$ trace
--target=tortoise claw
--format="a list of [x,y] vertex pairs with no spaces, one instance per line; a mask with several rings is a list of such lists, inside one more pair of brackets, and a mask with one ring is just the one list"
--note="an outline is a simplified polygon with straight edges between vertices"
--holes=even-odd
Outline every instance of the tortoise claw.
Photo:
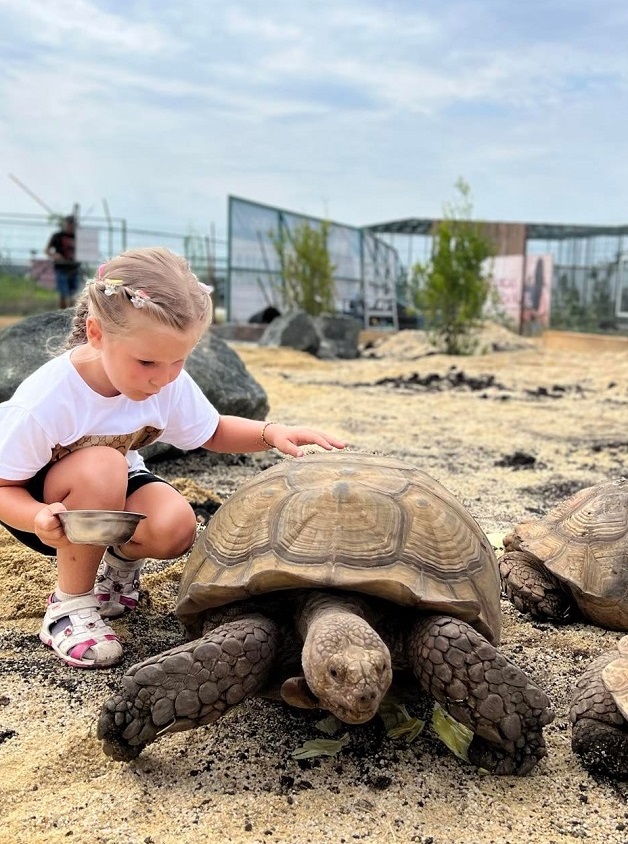
[[499,746],[477,734],[475,734],[468,749],[468,759],[475,766],[496,775],[510,775],[523,776],[528,774],[547,753],[544,740],[540,731],[536,732],[528,732],[525,742],[520,748],[514,743],[504,742]]

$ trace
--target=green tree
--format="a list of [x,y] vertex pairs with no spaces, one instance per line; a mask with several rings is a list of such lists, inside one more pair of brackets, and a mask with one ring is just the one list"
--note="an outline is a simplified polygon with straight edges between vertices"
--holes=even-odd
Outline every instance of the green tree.
[[306,221],[289,230],[286,225],[281,225],[278,232],[271,231],[269,235],[279,261],[281,277],[281,285],[279,292],[285,310],[301,309],[312,316],[335,312],[335,288],[333,275],[336,268],[330,257],[328,247],[329,222],[323,221],[316,227]]
[[477,345],[473,334],[481,322],[484,310],[493,290],[491,274],[487,269],[486,260],[494,255],[493,245],[482,229],[481,224],[472,221],[472,205],[470,187],[460,178],[455,185],[458,195],[457,200],[445,206],[443,217],[436,230],[431,258],[426,263],[415,265],[412,270],[411,283],[414,302],[424,313],[429,333],[437,344],[448,354],[467,354]]

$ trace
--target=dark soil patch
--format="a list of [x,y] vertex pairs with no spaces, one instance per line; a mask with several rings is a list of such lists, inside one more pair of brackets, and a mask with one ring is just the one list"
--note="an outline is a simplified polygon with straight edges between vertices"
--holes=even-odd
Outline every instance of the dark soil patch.
[[522,492],[539,499],[542,503],[542,510],[546,511],[560,502],[568,498],[575,493],[586,486],[581,480],[574,480],[565,479],[534,487],[526,487],[522,489]]
[[516,451],[509,455],[503,455],[500,459],[496,461],[494,465],[516,469],[525,469],[542,468],[542,464],[537,464],[536,458],[532,455],[526,452],[520,451]]

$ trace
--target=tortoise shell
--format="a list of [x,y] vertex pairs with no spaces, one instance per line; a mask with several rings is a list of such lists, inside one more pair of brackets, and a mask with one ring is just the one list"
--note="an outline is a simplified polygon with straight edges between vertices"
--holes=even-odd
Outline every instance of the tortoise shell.
[[452,494],[427,474],[394,458],[358,453],[316,453],[297,459],[287,459],[249,479],[219,508],[197,540],[184,567],[176,613],[189,631],[198,629],[207,610],[279,590],[329,588],[355,591],[427,612],[451,615],[468,622],[493,643],[498,643],[501,630],[499,573],[493,548],[477,523]]
[[544,565],[570,592],[584,615],[601,626],[619,629],[628,629],[628,480],[621,478],[582,489],[552,509],[544,518],[521,523],[512,534],[504,539],[504,550],[520,550]]

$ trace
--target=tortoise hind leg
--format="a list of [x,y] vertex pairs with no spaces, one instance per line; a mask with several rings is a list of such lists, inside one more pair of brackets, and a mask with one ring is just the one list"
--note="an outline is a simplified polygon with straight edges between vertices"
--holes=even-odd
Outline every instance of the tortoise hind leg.
[[533,618],[548,619],[558,622],[567,622],[577,615],[577,610],[573,602],[550,572],[533,564],[526,553],[519,551],[508,551],[499,560],[499,566],[502,588],[507,597],[520,612],[530,614]]
[[577,682],[573,694],[569,713],[572,724],[572,749],[579,756],[583,766],[593,773],[605,775],[617,779],[628,779],[628,724],[616,705],[614,697],[603,681],[603,672],[609,665],[617,660],[618,654],[616,650],[612,650],[595,659],[585,670]]
[[469,762],[496,774],[526,774],[547,754],[541,728],[551,722],[554,716],[549,707],[549,700],[543,691],[471,626],[455,617],[431,616],[417,622],[409,633],[408,654],[411,667],[424,689],[444,707],[453,718],[471,730],[474,735],[468,750]]
[[119,761],[128,761],[138,756],[144,747],[163,734],[190,729],[215,721],[229,708],[258,693],[262,690],[277,653],[279,630],[273,621],[260,615],[253,615],[219,625],[200,639],[164,652],[131,667],[123,677],[121,690],[102,705],[96,735],[102,740],[104,753]]

